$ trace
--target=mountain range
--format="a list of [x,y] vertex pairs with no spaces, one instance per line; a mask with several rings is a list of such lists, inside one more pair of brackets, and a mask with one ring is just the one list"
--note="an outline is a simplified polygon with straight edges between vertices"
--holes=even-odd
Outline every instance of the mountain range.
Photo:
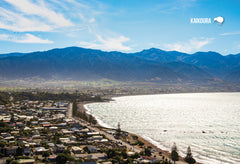
[[47,80],[84,80],[93,81],[101,79],[108,79],[120,81],[151,81],[160,83],[201,82],[215,80],[231,82],[240,82],[240,54],[224,56],[216,52],[197,52],[193,54],[182,53],[175,51],[164,51],[159,49],[153,48],[134,53],[106,52],[99,50],[88,49],[77,47],[67,47],[67,48],[47,50],[49,51],[26,53],[20,53],[0,54],[0,79],[3,80],[26,79],[37,77]]

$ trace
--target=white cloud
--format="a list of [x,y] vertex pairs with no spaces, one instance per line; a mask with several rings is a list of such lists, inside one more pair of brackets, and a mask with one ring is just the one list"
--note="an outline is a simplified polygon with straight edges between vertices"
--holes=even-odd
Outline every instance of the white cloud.
[[196,0],[175,0],[173,1],[169,1],[161,2],[161,3],[154,6],[152,10],[165,14],[171,14],[178,11],[183,10],[183,11],[188,8],[190,8],[196,6]]
[[6,29],[12,31],[22,32],[27,31],[48,31],[52,30],[52,27],[44,23],[37,20],[33,20],[26,18],[23,16],[19,14],[17,14],[13,12],[6,10],[5,9],[0,7],[0,28],[2,29]]
[[219,35],[225,36],[232,35],[239,35],[240,33],[240,31],[236,31],[234,32],[223,33]]
[[42,1],[38,1],[38,3],[33,3],[32,1],[28,0],[5,0],[8,4],[14,7],[14,10],[10,7],[7,9],[0,7],[0,29],[5,29],[10,31],[23,32],[32,31],[30,32],[37,31],[51,31],[54,29],[62,27],[68,27],[73,26],[73,23],[69,20],[63,17],[62,13],[57,13],[54,11]]
[[45,43],[46,45],[46,43],[50,44],[48,43],[52,43],[54,42],[47,39],[42,39],[38,37],[28,33],[26,34],[21,36],[17,36],[4,34],[0,34],[0,40],[9,41],[19,43],[43,43],[41,44]]
[[94,23],[95,21],[94,17],[93,19],[92,17],[89,21],[89,23]]
[[88,48],[99,49],[109,51],[128,51],[132,49],[128,46],[123,45],[123,43],[129,41],[130,39],[124,36],[121,36],[117,38],[109,38],[103,39],[101,36],[97,35],[97,41],[91,42],[83,42],[85,41],[78,42],[78,45],[83,47]]
[[214,38],[193,38],[191,39],[187,42],[179,42],[171,44],[166,44],[165,47],[169,50],[173,50],[183,52],[189,53],[194,51],[198,51],[203,47],[208,44],[211,43],[212,40],[214,40]]
[[12,5],[17,9],[25,14],[30,15],[35,15],[43,18],[48,20],[49,22],[54,24],[58,26],[59,27],[66,27],[74,25],[68,20],[63,17],[62,15],[63,14],[57,13],[46,6],[46,5],[43,1],[39,1],[42,3],[36,4],[33,3],[29,0],[20,0],[22,1],[16,0],[4,0],[7,2]]

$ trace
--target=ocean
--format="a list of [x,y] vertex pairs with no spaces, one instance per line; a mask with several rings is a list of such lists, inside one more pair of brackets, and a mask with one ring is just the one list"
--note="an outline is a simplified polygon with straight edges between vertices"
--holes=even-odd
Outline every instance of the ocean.
[[177,144],[179,154],[184,157],[186,155],[187,147],[190,146],[192,150],[193,157],[199,162],[206,164],[235,164],[240,163],[240,93],[186,93],[182,94],[167,94],[151,95],[129,96],[119,97],[113,98],[114,101],[99,103],[86,104],[85,106],[90,113],[94,115],[102,126],[116,128],[119,121],[122,129],[139,135],[140,135],[160,148],[169,151],[174,142]]

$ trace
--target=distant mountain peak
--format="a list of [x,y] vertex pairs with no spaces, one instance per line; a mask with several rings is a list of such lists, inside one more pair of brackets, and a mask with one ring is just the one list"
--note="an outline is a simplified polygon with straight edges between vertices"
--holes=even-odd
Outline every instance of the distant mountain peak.
[[[38,77],[48,79],[52,77],[56,77],[60,79],[91,80],[98,80],[103,78],[108,79],[124,81],[145,81],[153,79],[158,79],[157,82],[178,82],[180,78],[182,82],[190,80],[191,81],[199,81],[212,78],[224,79],[224,77],[228,77],[227,80],[231,81],[231,79],[238,80],[240,69],[240,55],[233,55],[223,56],[216,52],[197,52],[192,55],[176,51],[166,51],[156,48],[152,48],[134,53],[124,53],[115,51],[107,52],[99,50],[76,47],[67,47],[65,48],[57,48],[46,51],[27,53],[22,53],[4,54],[2,58],[0,57],[0,77],[7,79],[19,79]],[[227,76],[229,74],[232,76]]]

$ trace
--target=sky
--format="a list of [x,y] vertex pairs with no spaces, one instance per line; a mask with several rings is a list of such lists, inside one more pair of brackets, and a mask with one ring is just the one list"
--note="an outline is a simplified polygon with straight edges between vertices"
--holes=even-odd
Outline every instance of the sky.
[[[240,0],[100,0],[25,0],[0,0],[0,53],[23,52],[43,51],[55,48],[61,48],[75,46],[87,48],[98,49],[106,51],[136,52],[154,47],[164,50],[170,51],[174,50],[189,53],[194,53],[198,51],[215,51],[224,55],[240,53]],[[212,22],[204,24],[195,23],[191,23],[191,18],[210,18]],[[213,22],[213,19],[219,16],[224,17],[224,23]]]

